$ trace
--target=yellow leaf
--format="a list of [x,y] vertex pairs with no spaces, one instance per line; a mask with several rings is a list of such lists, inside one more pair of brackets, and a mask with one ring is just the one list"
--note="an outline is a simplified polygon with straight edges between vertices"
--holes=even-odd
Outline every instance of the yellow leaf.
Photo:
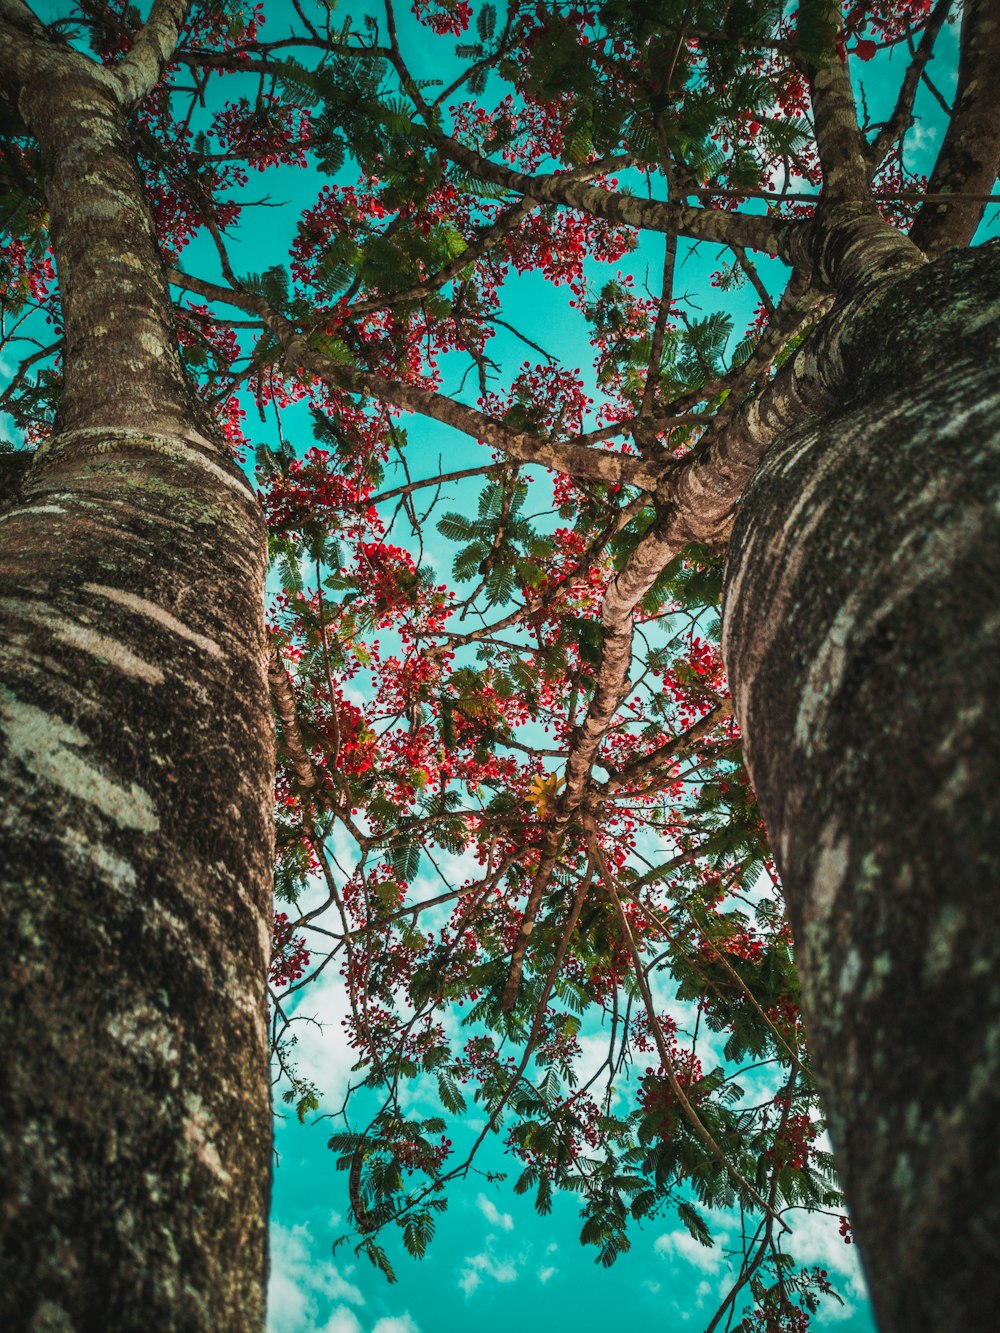
[[556,774],[548,775],[535,775],[525,799],[532,805],[535,806],[538,816],[543,819],[551,808],[554,802],[556,794],[564,784],[564,778]]

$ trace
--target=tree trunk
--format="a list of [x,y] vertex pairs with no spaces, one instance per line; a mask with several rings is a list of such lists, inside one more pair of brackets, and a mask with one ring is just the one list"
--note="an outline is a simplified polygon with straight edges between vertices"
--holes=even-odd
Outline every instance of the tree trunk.
[[166,283],[120,107],[105,73],[67,49],[35,41],[12,28],[0,34],[8,79],[21,78],[18,107],[40,142],[65,319],[66,382],[59,423],[15,495],[0,510],[0,1130],[0,1328],[37,1333],[85,1333],[90,1330],[260,1330],[263,1326],[271,1135],[264,980],[269,952],[273,746],[263,614],[265,526],[249,486],[192,400],[173,335]]
[[725,591],[724,652],[750,767],[784,886],[800,960],[810,1047],[881,1330],[887,1333],[965,1333],[994,1327],[1000,1298],[1000,939],[996,902],[1000,870],[998,675],[1000,624],[1000,405],[997,328],[1000,311],[1000,243],[956,253],[893,283],[845,336],[842,352],[852,402],[780,441],[768,454],[743,497],[730,544]]

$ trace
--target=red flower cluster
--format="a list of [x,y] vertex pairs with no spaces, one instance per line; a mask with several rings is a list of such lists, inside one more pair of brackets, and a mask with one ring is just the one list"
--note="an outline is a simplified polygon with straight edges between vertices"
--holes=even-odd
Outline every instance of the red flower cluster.
[[304,974],[310,960],[310,953],[305,944],[304,937],[294,936],[286,913],[274,913],[272,944],[272,955],[269,973],[270,984],[281,987],[299,980]]

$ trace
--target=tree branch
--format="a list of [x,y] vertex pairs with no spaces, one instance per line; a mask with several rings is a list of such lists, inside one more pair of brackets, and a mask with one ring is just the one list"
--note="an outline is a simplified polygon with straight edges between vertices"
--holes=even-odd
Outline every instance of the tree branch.
[[129,51],[113,68],[113,75],[118,85],[120,101],[124,107],[134,107],[153,90],[159,81],[176,48],[187,16],[190,0],[154,0],[149,17],[134,37]]
[[373,396],[393,406],[438,420],[507,454],[512,460],[540,465],[573,476],[613,484],[628,484],[651,490],[657,483],[658,469],[639,458],[578,445],[574,440],[561,441],[515,430],[473,408],[420,385],[397,380],[378,373],[344,366],[311,345],[307,337],[272,309],[264,298],[242,290],[228,288],[172,270],[169,276],[174,285],[259,315],[267,328],[280,340],[287,369],[293,374],[300,369],[338,389],[353,393]]
[[438,290],[496,247],[534,211],[540,206],[530,198],[522,198],[502,212],[493,224],[481,230],[468,244],[463,252],[437,272],[403,290],[388,292],[379,297],[352,303],[349,314],[353,317],[412,301],[418,301]]
[[613,223],[727,245],[735,244],[781,257],[787,256],[787,239],[802,224],[794,220],[712,210],[675,202],[647,200],[572,180],[562,174],[530,175],[492,161],[431,126],[425,126],[426,136],[441,153],[479,179],[541,202],[575,208]]
[[282,728],[282,738],[295,772],[298,786],[304,791],[313,791],[317,786],[317,775],[302,736],[297,713],[297,706],[291,680],[276,651],[272,649],[268,663],[268,679],[273,703]]
[[[828,205],[870,201],[869,181],[864,141],[860,132],[852,86],[846,60],[841,58],[833,39],[841,24],[840,4],[836,0],[829,0],[826,6],[831,38],[826,51],[818,64],[807,63],[806,68],[812,105],[817,148],[823,173],[823,202]],[[814,11],[823,10],[819,3],[809,7]]]
[[912,123],[914,101],[923,73],[932,54],[937,37],[953,5],[953,0],[939,0],[925,26],[920,42],[903,79],[894,109],[867,150],[869,178],[874,176],[890,147],[902,137]]
[[607,783],[597,786],[597,798],[603,801],[613,798],[625,785],[640,780],[672,762],[679,755],[686,752],[707,735],[721,722],[733,715],[732,699],[725,699],[697,722],[652,752],[637,758],[614,772]]
[[[995,0],[967,0],[961,33],[958,87],[950,121],[928,185],[928,192],[989,196],[1000,169],[1000,50],[1000,27]],[[982,217],[984,204],[967,197],[950,202],[926,202],[918,213],[910,233],[911,240],[931,258],[949,247],[970,244]]]

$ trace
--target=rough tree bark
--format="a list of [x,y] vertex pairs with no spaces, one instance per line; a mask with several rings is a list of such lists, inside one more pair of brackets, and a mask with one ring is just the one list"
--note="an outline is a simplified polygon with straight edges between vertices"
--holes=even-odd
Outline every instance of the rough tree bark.
[[1000,347],[1000,243],[954,252],[891,283],[846,333],[840,349],[850,396],[840,409],[786,436],[769,452],[742,498],[729,549],[725,595],[724,653],[753,776],[785,889],[800,959],[811,1050],[881,1329],[886,1333],[945,1333],[993,1327],[1000,1298],[1000,981],[1000,938],[994,894],[1000,880],[998,599],[1000,584]]
[[0,514],[0,839],[0,1327],[44,1333],[92,1330],[259,1330],[263,1323],[271,1139],[264,990],[269,943],[273,745],[263,618],[264,524],[249,487],[195,404],[176,349],[165,275],[125,130],[124,109],[147,85],[184,12],[179,0],[158,4],[136,61],[111,72],[46,39],[18,0],[0,1],[0,81],[40,144],[65,321],[65,390],[57,428]]

